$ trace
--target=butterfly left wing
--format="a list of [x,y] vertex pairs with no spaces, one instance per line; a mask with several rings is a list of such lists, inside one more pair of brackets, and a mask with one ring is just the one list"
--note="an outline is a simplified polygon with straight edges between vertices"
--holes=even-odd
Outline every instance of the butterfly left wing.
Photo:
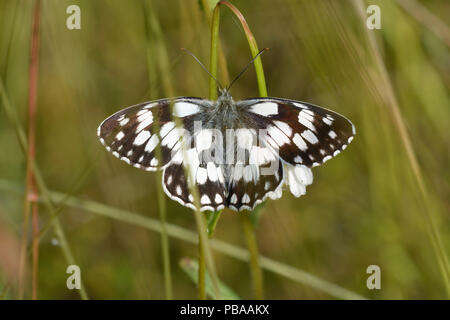
[[[184,129],[191,135],[196,118],[201,115],[205,108],[210,107],[212,103],[208,100],[188,97],[157,100],[136,105],[122,110],[112,115],[102,122],[98,128],[97,133],[102,144],[116,157],[135,167],[150,171],[154,171],[167,165],[175,153],[180,149],[181,143],[180,139],[185,134]],[[157,144],[161,146],[162,159],[158,160],[156,153]],[[176,128],[174,117],[178,117],[181,121],[183,128]],[[156,132],[156,118],[158,121],[160,131]]]
[[355,132],[354,125],[345,117],[333,111],[310,104],[292,100],[276,98],[255,98],[237,101],[237,108],[248,117],[248,121],[255,124],[258,128],[267,130],[266,141],[284,162],[294,165],[303,165],[310,168],[324,163],[344,150],[353,139]]

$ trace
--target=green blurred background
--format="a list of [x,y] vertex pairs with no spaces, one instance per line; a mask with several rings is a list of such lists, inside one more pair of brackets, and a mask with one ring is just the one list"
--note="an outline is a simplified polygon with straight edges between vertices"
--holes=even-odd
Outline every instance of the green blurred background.
[[[256,230],[260,253],[276,262],[272,271],[264,270],[265,297],[273,299],[325,299],[344,298],[333,289],[344,288],[355,294],[374,299],[448,299],[448,266],[444,260],[450,247],[450,108],[449,85],[450,81],[449,28],[444,22],[450,15],[450,1],[381,1],[237,0],[232,2],[243,13],[260,47],[271,48],[262,57],[269,95],[306,101],[332,109],[351,119],[357,130],[356,138],[346,151],[325,165],[314,169],[314,183],[307,188],[307,194],[297,199],[286,190],[281,200],[268,202],[261,213]],[[179,50],[186,47],[208,66],[210,40],[207,1],[187,0],[154,1],[146,0],[44,0],[41,7],[39,76],[36,142],[36,161],[48,188],[73,197],[71,202],[55,200],[60,221],[90,299],[161,299],[165,297],[160,234],[143,226],[133,215],[129,223],[97,213],[96,203],[107,205],[106,213],[121,209],[158,221],[157,175],[130,167],[107,153],[96,138],[96,128],[105,117],[124,107],[170,94],[207,97],[209,79],[194,60]],[[16,298],[17,268],[22,232],[26,159],[16,136],[17,126],[7,117],[4,102],[0,106],[0,293],[3,298]],[[0,0],[0,73],[10,105],[16,112],[24,129],[27,124],[29,48],[34,0]],[[51,227],[40,242],[38,296],[42,299],[79,299],[78,291],[66,289],[67,261],[57,236]],[[228,8],[222,7],[220,37],[230,76],[237,74],[252,57],[239,22]],[[212,248],[219,278],[243,298],[253,298],[248,263]],[[196,244],[170,236],[170,247],[174,298],[197,298],[196,286],[178,265],[183,257],[197,258]],[[239,214],[225,209],[213,237],[242,248],[246,247]],[[166,197],[168,223],[197,232],[193,212]],[[240,99],[259,95],[254,73],[251,69],[233,87],[233,98]],[[369,30],[366,26],[368,4],[378,4],[381,9],[381,30]],[[75,3],[81,7],[81,30],[68,30],[66,7]],[[381,269],[381,290],[368,290],[366,267],[377,264]],[[40,228],[48,227],[51,214],[45,205],[39,205]],[[30,258],[29,254],[25,297],[31,297]],[[293,268],[296,280],[282,275],[285,265]],[[309,274],[326,282],[310,282]],[[170,69],[161,71],[164,58]]]

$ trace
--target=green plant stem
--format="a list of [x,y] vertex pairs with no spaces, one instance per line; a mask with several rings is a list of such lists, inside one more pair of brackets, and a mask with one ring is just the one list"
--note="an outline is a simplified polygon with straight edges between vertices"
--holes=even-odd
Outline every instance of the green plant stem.
[[[164,43],[162,30],[158,20],[152,10],[148,10],[149,16],[150,27],[155,36],[156,49],[156,53],[158,60],[158,66],[164,89],[169,96],[173,96],[173,89],[172,82],[170,78],[170,73],[169,60],[166,47]],[[207,267],[210,272],[216,296],[219,297],[220,293],[218,287],[217,275],[215,269],[214,262],[210,251],[203,214],[198,210],[194,210],[195,219],[199,236],[199,248],[201,252],[200,256],[203,256]],[[185,175],[188,181],[188,185],[194,199],[194,206],[199,209],[200,206],[199,197],[197,188],[191,176],[191,172],[184,166]],[[175,116],[173,119],[177,128],[182,128],[181,120]],[[182,146],[183,158],[187,158],[186,153],[186,149],[183,142]],[[170,104],[170,108],[172,109],[172,104]],[[199,271],[201,267],[199,262]],[[199,292],[201,289],[199,286]]]
[[248,214],[243,213],[240,217],[244,231],[244,234],[246,239],[247,247],[250,253],[250,270],[252,280],[253,292],[255,298],[260,300],[264,299],[263,286],[263,276],[259,261],[259,252],[256,237],[254,226],[251,219],[250,213]]
[[[87,212],[147,229],[156,232],[162,232],[161,224],[159,220],[148,217],[126,210],[120,209],[101,203],[95,201],[77,198],[72,196],[68,197],[67,194],[54,191],[47,191],[52,202],[59,203],[63,202],[69,207],[83,210]],[[260,255],[260,265],[265,269],[288,279],[311,287],[340,299],[368,299],[359,294],[322,279],[305,271],[267,257]],[[230,257],[247,262],[250,260],[250,254],[248,250],[217,239],[211,239],[210,242],[212,248]],[[199,237],[197,233],[174,224],[167,223],[167,232],[172,238],[194,244],[198,244]],[[12,192],[21,195],[23,194],[23,186],[4,179],[0,179],[0,190]],[[40,202],[48,202],[42,198],[43,194],[41,192]]]
[[[258,257],[258,247],[255,232],[255,226],[251,221],[250,216],[246,216],[242,220],[242,222],[247,242],[247,245],[251,255],[250,264],[250,269],[252,280],[254,294],[257,299],[263,299],[263,275],[260,264],[260,260]],[[233,5],[227,1],[220,1],[216,6],[224,5],[231,9],[232,11],[241,23],[249,45],[252,57],[255,57],[259,52],[258,46],[256,40],[251,31],[249,26],[241,12]],[[267,97],[267,91],[264,73],[260,56],[254,62],[255,69],[259,93],[260,97]]]
[[[221,74],[221,78],[225,81],[222,83],[228,83],[229,81],[229,75],[227,67],[227,64],[224,52],[223,51],[220,39],[218,39],[217,44],[218,58],[218,62]],[[206,18],[211,28],[212,28],[213,20],[213,13],[210,13],[218,6],[216,5],[213,9],[211,6],[208,0],[201,0],[203,5]]]
[[207,230],[209,238],[212,238],[213,235],[217,224],[221,216],[223,210],[219,210],[221,211],[216,211],[211,213],[208,220]]
[[[227,1],[220,1],[217,6],[221,5],[225,5],[230,8],[235,15],[239,20],[243,28],[251,51],[252,57],[255,57],[259,52],[258,46],[256,40],[247,23],[244,17],[240,11],[233,5]],[[267,90],[265,78],[263,69],[262,64],[261,57],[258,57],[254,62],[254,64],[258,86],[259,94],[262,97],[267,97]]]
[[[40,199],[42,199],[49,211],[53,220],[53,229],[59,241],[67,264],[76,264],[72,254],[63,229],[57,216],[55,208],[39,169],[34,161],[32,163],[32,169],[40,195]],[[8,119],[14,126],[15,131],[19,141],[19,144],[24,154],[26,153],[28,143],[27,138],[15,110],[11,105],[7,96],[3,81],[0,77],[0,96]],[[81,281],[81,287],[79,291],[81,299],[89,299],[82,280]]]
[[[36,147],[35,141],[36,139],[36,125],[37,103],[38,80],[39,60],[39,34],[41,0],[36,0],[33,15],[33,28],[32,32],[30,56],[31,56],[29,82],[29,124],[28,141],[27,166],[35,161]],[[38,281],[39,251],[39,230],[38,207],[37,197],[38,198],[36,185],[34,180],[34,176],[30,170],[29,180],[27,201],[31,202],[32,222],[33,237],[32,244],[32,299],[37,301]]]
[[[210,60],[210,73],[217,79],[217,70],[218,48],[219,36],[220,14],[220,6],[217,5],[214,9],[213,14],[211,26],[211,37]],[[213,101],[217,99],[217,85],[215,79],[211,77],[209,80],[209,99]]]
[[203,246],[203,242],[199,234],[198,243],[198,251],[199,256],[198,261],[198,296],[199,300],[206,300],[206,269],[205,252]]
[[[217,79],[218,50],[220,41],[219,36],[220,14],[220,6],[216,5],[214,9],[211,22],[211,36],[210,59],[210,71],[211,75]],[[221,216],[222,210],[216,212],[212,212],[208,221],[208,225],[207,230],[209,238],[213,236],[215,228]],[[213,101],[217,99],[217,85],[215,80],[211,76],[209,83],[209,99]]]
[[37,194],[36,186],[33,175],[32,165],[35,160],[36,149],[35,145],[37,92],[38,70],[39,62],[39,40],[40,0],[34,1],[32,29],[31,33],[30,50],[29,80],[28,97],[28,144],[26,152],[26,172],[25,176],[26,186],[26,191],[24,195],[24,199],[23,230],[19,266],[19,271],[18,298],[23,300],[24,292],[25,265],[27,249],[29,221],[30,210],[32,215],[32,228],[33,232],[32,245],[32,300],[37,300],[38,273],[39,251],[39,236]]
[[[165,296],[167,300],[171,300],[173,298],[170,254],[170,243],[166,228],[166,201],[161,182],[163,178],[162,172],[158,171],[156,175],[157,194],[158,204],[158,213],[162,228],[160,235],[161,241],[161,251],[163,263],[163,268],[165,292]],[[156,33],[160,31],[158,22],[152,16],[152,25],[150,27],[148,13],[150,12],[149,7],[150,5],[143,2],[143,6],[146,29],[146,41],[147,61],[147,65],[149,80],[149,84],[151,84],[152,76],[154,69],[154,65],[151,58],[150,35],[150,28]],[[158,144],[155,149],[155,153],[159,163],[162,163],[162,153],[160,144]],[[154,132],[159,132],[159,118],[157,114],[155,114],[154,128]],[[165,82],[165,89],[169,95],[172,90],[170,83]]]

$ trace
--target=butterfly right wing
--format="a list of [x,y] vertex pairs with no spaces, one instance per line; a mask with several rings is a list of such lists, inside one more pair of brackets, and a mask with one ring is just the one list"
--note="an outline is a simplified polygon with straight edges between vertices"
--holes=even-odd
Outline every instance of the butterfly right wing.
[[[102,144],[116,157],[135,167],[149,171],[153,171],[165,166],[170,162],[172,157],[181,146],[180,138],[185,134],[184,130],[192,134],[194,122],[202,113],[204,109],[210,107],[212,103],[208,100],[198,98],[180,97],[180,98],[156,100],[129,107],[114,114],[102,122],[98,128],[97,133]],[[174,117],[178,117],[181,121],[183,128],[176,128]],[[156,148],[159,143],[162,157],[159,161],[156,152]],[[159,131],[155,132],[157,127],[155,123],[158,118]]]
[[237,105],[258,129],[267,130],[266,141],[280,157],[284,161],[292,165],[303,165],[310,168],[321,164],[340,153],[352,141],[355,134],[355,127],[347,118],[333,111],[307,103],[293,100],[274,98],[255,98],[238,101]]

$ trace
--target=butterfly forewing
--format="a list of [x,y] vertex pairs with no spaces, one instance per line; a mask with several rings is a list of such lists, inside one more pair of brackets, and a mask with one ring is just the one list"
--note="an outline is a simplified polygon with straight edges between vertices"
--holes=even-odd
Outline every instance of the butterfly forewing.
[[267,131],[266,140],[279,155],[281,159],[293,165],[303,165],[309,167],[313,167],[321,164],[340,153],[351,141],[355,133],[354,126],[348,119],[337,113],[317,106],[292,100],[273,98],[258,98],[254,99],[248,99],[237,102],[238,109],[246,110],[249,117],[253,119],[256,124]]
[[[210,102],[207,100],[192,98],[176,98],[171,100],[166,99],[149,102],[133,106],[120,111],[114,114],[101,123],[98,129],[98,135],[100,140],[113,155],[129,164],[142,169],[152,171],[165,166],[171,161],[172,157],[181,146],[179,140],[183,134],[183,130],[192,131],[194,122],[197,116],[203,112],[203,109],[210,106]],[[177,128],[175,124],[174,117],[178,117],[182,120],[183,128]],[[162,159],[158,159],[156,151],[157,144],[161,149]],[[160,129],[155,133],[157,127]]]

